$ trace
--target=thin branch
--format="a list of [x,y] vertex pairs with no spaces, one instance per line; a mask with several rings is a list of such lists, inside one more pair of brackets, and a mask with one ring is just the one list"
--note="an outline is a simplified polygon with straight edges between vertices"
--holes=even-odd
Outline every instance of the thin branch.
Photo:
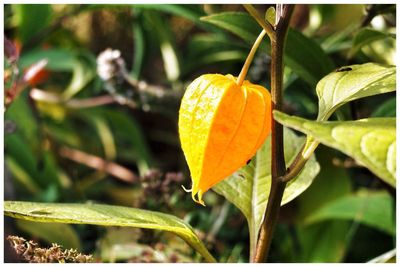
[[139,177],[128,169],[118,164],[104,159],[94,155],[91,155],[85,152],[64,146],[59,149],[59,154],[63,157],[79,163],[100,171],[103,171],[125,182],[132,183],[139,181]]
[[61,104],[68,108],[78,109],[83,108],[88,108],[105,105],[115,103],[117,102],[115,98],[110,95],[106,95],[100,96],[84,99],[72,99],[65,101],[60,95],[35,88],[30,90],[30,96],[33,100],[56,104]]
[[259,24],[266,32],[269,37],[271,41],[275,41],[275,37],[276,38],[273,26],[261,16],[259,12],[250,4],[243,4],[244,7],[248,12]]

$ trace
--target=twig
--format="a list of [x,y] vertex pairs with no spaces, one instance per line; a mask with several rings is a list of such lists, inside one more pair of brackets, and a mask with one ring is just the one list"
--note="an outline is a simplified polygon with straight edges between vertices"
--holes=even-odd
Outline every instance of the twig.
[[60,95],[35,88],[30,90],[30,96],[33,100],[37,101],[41,101],[56,104],[61,104],[65,106],[65,107],[78,109],[79,108],[89,108],[108,104],[117,103],[116,99],[110,95],[106,95],[100,96],[84,99],[76,99],[64,100]]
[[140,179],[138,176],[128,169],[116,163],[109,161],[103,159],[97,156],[86,153],[82,151],[70,148],[64,146],[59,149],[59,153],[61,156],[90,167],[108,173],[121,180],[130,183],[138,182]]

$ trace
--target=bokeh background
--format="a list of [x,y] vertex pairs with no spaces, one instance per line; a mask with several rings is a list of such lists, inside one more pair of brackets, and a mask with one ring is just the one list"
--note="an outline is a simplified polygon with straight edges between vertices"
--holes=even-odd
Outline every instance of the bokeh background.
[[[201,17],[222,12],[246,12],[241,5],[47,5],[9,5],[4,5],[5,63],[4,82],[6,105],[4,129],[5,137],[4,199],[49,202],[94,202],[135,207],[174,214],[191,224],[219,262],[248,262],[248,231],[245,219],[238,209],[211,190],[205,196],[207,207],[196,205],[180,186],[190,187],[190,179],[177,134],[177,118],[180,100],[187,84],[203,73],[218,73],[238,75],[251,45],[229,32],[203,21]],[[296,199],[282,208],[269,260],[273,262],[365,262],[395,247],[395,191],[345,155],[321,145],[315,152],[322,170],[309,189]],[[396,5],[297,5],[291,25],[321,47],[336,67],[367,62],[394,64],[396,23]],[[11,234],[34,240],[44,246],[56,242],[66,248],[76,248],[83,253],[92,254],[97,262],[198,262],[202,259],[184,242],[171,234],[148,230],[82,225],[44,224],[5,218],[5,236]],[[315,120],[318,104],[314,88],[288,68],[285,72],[285,112]],[[335,115],[337,119],[354,119],[372,116],[396,116],[395,92],[358,100],[341,108]],[[247,78],[268,88],[270,58],[263,52],[257,54]],[[318,223],[307,223],[307,217],[326,205],[341,200],[351,216],[335,216]],[[387,35],[371,40],[354,51],[353,42],[357,32],[367,27]],[[21,261],[5,239],[5,262]],[[265,12],[270,5],[256,5],[259,12]]]

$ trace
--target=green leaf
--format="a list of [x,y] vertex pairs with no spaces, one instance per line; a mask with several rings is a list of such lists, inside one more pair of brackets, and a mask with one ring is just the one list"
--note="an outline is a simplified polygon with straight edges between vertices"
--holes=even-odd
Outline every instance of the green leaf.
[[297,226],[297,232],[301,250],[298,257],[297,262],[312,263],[341,263],[346,253],[346,237],[348,237],[350,226],[351,228],[351,223],[347,221],[326,221],[310,225]]
[[49,244],[54,243],[61,245],[66,249],[70,249],[71,248],[76,249],[79,251],[81,250],[81,246],[79,237],[75,231],[72,226],[66,224],[54,223],[49,223],[45,224],[38,222],[23,220],[16,220],[18,228],[28,233],[33,237],[38,237],[48,242]]
[[101,109],[103,110],[95,111],[105,118],[112,128],[113,132],[116,137],[115,140],[117,144],[117,153],[120,154],[122,149],[129,149],[131,160],[136,160],[140,175],[146,174],[150,168],[154,164],[154,160],[150,149],[147,141],[140,126],[133,117],[119,111],[110,109]]
[[39,187],[34,179],[30,173],[28,173],[26,169],[22,166],[14,159],[11,157],[6,157],[5,160],[7,165],[6,165],[12,174],[14,179],[20,183],[24,188],[34,195],[36,195],[40,193],[41,192],[41,188]]
[[38,123],[35,117],[31,107],[29,103],[29,94],[28,89],[18,97],[14,101],[7,110],[4,115],[4,120],[10,120],[16,124],[17,128],[15,133],[5,135],[5,142],[7,143],[6,139],[14,134],[17,134],[24,140],[29,144],[32,150],[38,149],[40,137],[38,129]]
[[[291,69],[300,77],[313,87],[315,86],[320,79],[334,69],[334,65],[332,61],[317,43],[313,40],[307,37],[301,33],[293,29],[289,29],[285,50],[285,64]],[[261,31],[261,27],[251,16],[246,13],[240,12],[225,12],[218,14],[202,17],[201,20],[208,22],[229,31],[243,39],[250,45],[252,45]],[[260,47],[261,50],[269,54],[270,54],[270,47],[269,40],[266,39]]]
[[204,15],[204,11],[202,11],[202,9],[195,5],[175,4],[156,4],[158,5],[152,4],[136,4],[132,7],[139,9],[149,9],[156,10],[168,13],[188,19],[197,24],[201,24],[199,18]]
[[48,26],[51,20],[52,14],[52,9],[51,5],[47,4],[20,4],[14,5],[15,19],[16,19],[18,35],[23,44],[25,44],[47,26]]
[[180,74],[180,64],[178,56],[177,50],[174,43],[174,37],[172,33],[169,28],[164,26],[168,23],[158,12],[152,11],[146,11],[145,15],[151,23],[152,27],[153,34],[157,36],[164,65],[164,70],[168,80],[171,81],[175,81],[179,78]]
[[391,98],[386,101],[377,108],[375,109],[371,115],[371,117],[396,117],[396,97],[392,97],[394,98]]
[[383,231],[394,236],[395,232],[395,223],[394,204],[391,196],[386,192],[382,191],[378,192],[368,191],[362,191],[357,194],[345,196],[328,203],[305,219],[305,224],[311,224],[326,220],[333,220],[337,219],[346,220],[353,220],[364,224]]
[[272,6],[268,8],[265,14],[265,20],[269,22],[271,25],[275,25],[276,19],[276,12],[274,7]]
[[396,182],[396,118],[372,118],[353,121],[329,122],[322,122],[312,121],[274,111],[274,118],[284,125],[302,132],[310,136],[319,142],[336,149],[352,157],[361,164],[369,169],[376,175],[395,188]]
[[[259,150],[256,155],[249,164],[239,170],[230,177],[222,181],[213,187],[214,191],[222,195],[229,201],[235,205],[245,216],[249,226],[251,250],[251,255],[253,255],[259,231],[267,204],[269,192],[271,184],[271,177],[270,138],[268,138],[264,144]],[[302,172],[294,179],[287,184],[282,201],[282,205],[288,203],[299,195],[310,186],[314,178],[318,173],[320,168],[314,156],[307,162]],[[284,131],[285,153],[285,160],[288,167],[294,159],[302,144],[303,138],[296,136],[292,130],[286,128]]]
[[314,180],[310,187],[296,199],[296,213],[295,224],[296,234],[298,235],[300,251],[296,253],[293,262],[341,262],[345,254],[347,247],[346,238],[348,235],[351,223],[347,221],[326,221],[310,225],[306,225],[303,223],[305,219],[326,204],[350,193],[352,189],[351,181],[347,170],[334,165],[333,160],[336,156],[333,149],[321,145],[316,152],[316,157],[319,163],[322,167],[320,172]]
[[353,100],[365,97],[393,91],[396,89],[396,66],[385,66],[373,63],[367,63],[360,65],[354,65],[343,67],[335,72],[333,72],[326,76],[321,80],[319,82],[316,89],[319,100],[319,109],[318,120],[323,121],[328,119],[337,108],[346,103]]
[[209,262],[216,262],[215,260],[190,226],[180,219],[174,216],[168,214],[140,209],[117,206],[97,204],[72,204],[50,203],[41,203],[14,201],[4,201],[4,212],[6,216],[33,221],[40,222],[66,223],[77,224],[86,224],[106,226],[120,226],[144,228],[171,232],[179,236],[204,257]]
[[375,41],[387,38],[395,38],[395,35],[375,30],[371,28],[363,28],[357,33],[353,39],[352,47],[349,53],[350,57],[354,56],[362,47],[371,43]]
[[248,53],[248,48],[246,45],[235,42],[223,35],[210,33],[206,34],[202,33],[193,36],[187,46],[187,52],[184,56],[185,60],[182,67],[182,75],[190,75],[194,71],[206,65],[214,64],[224,62],[244,62]]
[[75,62],[74,62],[72,78],[69,85],[63,92],[62,97],[66,100],[71,98],[82,90],[95,76],[96,62],[92,55],[88,53],[83,53],[77,57]]
[[75,55],[71,52],[63,49],[45,49],[47,50],[40,49],[36,49],[23,54],[20,59],[18,63],[21,68],[26,68],[35,63],[43,59],[47,59],[48,63],[47,62],[46,69],[56,71],[65,71],[69,72],[73,70],[76,63],[76,59]]
[[224,12],[222,13],[214,14],[209,16],[201,17],[201,20],[212,24],[229,31],[238,36],[250,44],[253,44],[262,29],[258,24],[251,16],[246,13],[240,12]]
[[334,149],[325,146],[321,146],[315,152],[318,163],[323,167],[309,188],[300,196],[296,200],[297,207],[296,218],[297,221],[302,222],[304,219],[327,203],[341,197],[350,194],[352,190],[351,178],[347,170],[344,168],[339,167],[333,164],[334,160],[336,157]]
[[133,8],[132,9],[132,13],[135,14],[135,22],[134,22],[132,27],[134,39],[134,47],[133,64],[131,73],[132,75],[135,79],[139,79],[142,69],[145,57],[146,45],[146,40],[143,27],[142,15],[140,11]]

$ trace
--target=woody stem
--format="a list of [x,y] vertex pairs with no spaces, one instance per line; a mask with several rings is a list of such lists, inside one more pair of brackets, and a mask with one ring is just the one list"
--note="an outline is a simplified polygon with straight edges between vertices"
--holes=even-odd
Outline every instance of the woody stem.
[[[271,187],[269,195],[267,207],[261,229],[253,262],[262,262],[266,261],[269,251],[275,226],[278,219],[280,207],[286,182],[279,178],[286,173],[286,168],[284,156],[283,135],[283,126],[273,119],[272,123],[271,140],[271,172],[272,176]],[[276,10],[276,22],[274,34],[275,38],[271,40],[271,84],[272,110],[282,110],[283,69],[284,70],[283,60],[286,37],[288,31],[290,19],[294,9],[294,5],[282,5],[278,4]]]

